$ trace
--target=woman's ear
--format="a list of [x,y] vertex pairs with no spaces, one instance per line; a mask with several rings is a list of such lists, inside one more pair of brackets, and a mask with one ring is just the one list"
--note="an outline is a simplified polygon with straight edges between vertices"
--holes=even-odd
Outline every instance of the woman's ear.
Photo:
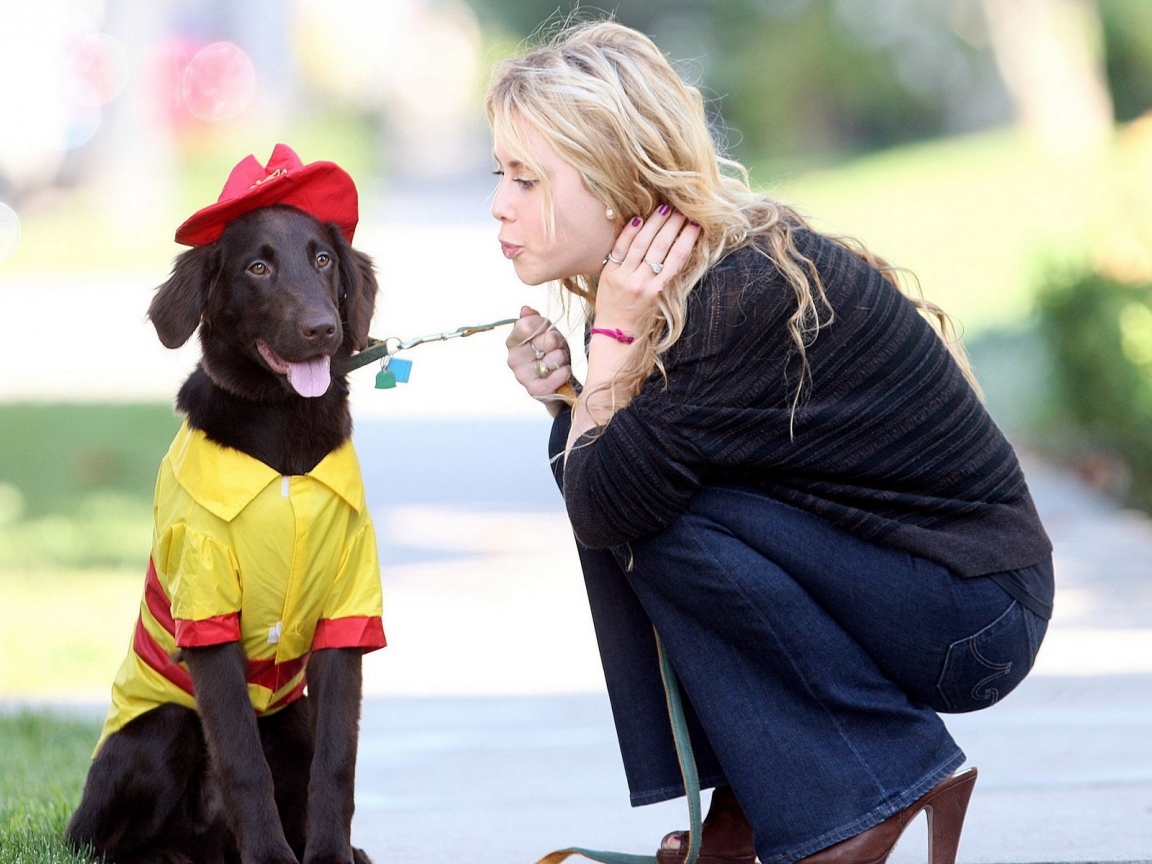
[[354,351],[361,351],[367,346],[368,332],[374,312],[378,286],[372,259],[367,255],[352,248],[335,223],[328,223],[327,228],[337,253],[342,294],[340,308],[345,331]]
[[214,243],[184,252],[176,259],[170,278],[159,287],[149,306],[147,317],[152,321],[161,342],[166,348],[177,348],[183,345],[196,330],[206,305],[210,287],[215,275],[217,257]]

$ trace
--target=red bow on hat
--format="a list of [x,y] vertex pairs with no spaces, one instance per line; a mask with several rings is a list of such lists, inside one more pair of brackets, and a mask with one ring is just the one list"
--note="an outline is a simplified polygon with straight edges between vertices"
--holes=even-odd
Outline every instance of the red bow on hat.
[[303,164],[295,152],[286,145],[277,143],[266,167],[261,165],[251,154],[233,168],[217,202],[198,211],[180,226],[175,235],[176,242],[191,246],[204,246],[218,239],[229,222],[241,215],[269,205],[284,204],[293,206],[325,223],[334,222],[348,241],[352,241],[358,218],[358,194],[352,178],[335,163],[323,161]]

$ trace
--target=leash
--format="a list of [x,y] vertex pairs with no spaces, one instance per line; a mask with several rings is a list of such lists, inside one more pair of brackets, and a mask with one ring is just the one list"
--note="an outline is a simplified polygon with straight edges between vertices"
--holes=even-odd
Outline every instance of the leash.
[[[412,361],[394,356],[399,352],[430,342],[442,342],[452,339],[466,337],[516,323],[517,318],[508,318],[485,324],[459,327],[455,330],[420,336],[405,340],[394,337],[379,339],[369,336],[367,347],[349,358],[344,367],[345,374],[379,360],[382,364],[376,376],[375,389],[391,389],[402,383],[408,383],[412,366]],[[564,384],[556,392],[570,405],[575,402],[576,394],[571,384]]]
[[[689,846],[683,864],[696,864],[701,843],[702,821],[699,779],[683,708],[677,677],[658,635],[655,634],[662,680],[676,750],[685,790],[689,814]],[[518,319],[512,318],[404,340],[392,336],[382,340],[369,337],[367,347],[350,358],[345,367],[345,374],[378,360],[382,363],[376,378],[376,389],[390,389],[408,381],[412,362],[395,356],[399,352],[430,342],[439,342],[465,337],[515,323]],[[605,864],[658,864],[655,856],[592,850],[579,847],[571,847],[551,852],[536,864],[559,864],[574,855]],[[570,404],[575,401],[575,392],[570,384],[566,384],[557,391]]]
[[[677,677],[657,634],[656,639],[661,672],[677,755],[683,779],[689,813],[689,845],[684,864],[696,864],[701,844],[702,822],[699,779],[683,708]],[[551,852],[535,864],[559,864],[574,854],[604,864],[658,864],[655,856],[591,850],[575,846]]]
[[345,367],[345,372],[353,371],[377,360],[381,360],[381,368],[377,375],[376,389],[391,389],[398,383],[407,383],[412,365],[411,361],[394,357],[397,352],[431,342],[441,342],[456,338],[462,338],[514,323],[519,319],[511,318],[480,325],[460,327],[453,331],[449,331],[403,340],[396,337],[389,337],[385,339],[368,338],[368,346],[350,358]]

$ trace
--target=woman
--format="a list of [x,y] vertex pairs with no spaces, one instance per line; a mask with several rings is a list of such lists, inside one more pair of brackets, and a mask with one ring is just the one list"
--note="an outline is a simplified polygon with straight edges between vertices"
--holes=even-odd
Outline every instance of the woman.
[[[703,830],[701,863],[883,861],[910,818],[929,809],[934,861],[952,864],[975,771],[953,774],[965,759],[937,714],[986,708],[1013,689],[1029,670],[1052,611],[1051,551],[1012,449],[983,409],[960,346],[934,330],[916,308],[941,313],[900,293],[891,267],[855,243],[814,232],[793,209],[750,192],[742,167],[716,154],[698,90],[684,84],[649,39],[618,24],[579,25],[525,56],[499,65],[486,100],[500,182],[492,204],[504,252],[526,284],[556,283],[584,301],[589,318],[587,379],[571,410],[560,398],[571,375],[568,346],[549,322],[527,306],[508,341],[509,365],[531,395],[545,402],[555,417],[550,451],[578,544],[634,806],[683,795],[657,664],[653,625],[680,678],[702,785],[716,788]],[[674,831],[660,845],[661,862],[683,861],[687,838]]]

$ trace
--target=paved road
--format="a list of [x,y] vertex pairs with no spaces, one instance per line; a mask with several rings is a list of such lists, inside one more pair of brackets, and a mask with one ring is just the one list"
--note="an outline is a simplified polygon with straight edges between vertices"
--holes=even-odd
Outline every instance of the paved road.
[[[644,853],[668,830],[686,823],[681,801],[630,810],[570,539],[542,454],[546,422],[514,421],[361,423],[357,439],[385,548],[386,624],[392,645],[370,657],[355,836],[379,861],[400,864],[441,860],[531,863],[548,850],[572,843]],[[1030,482],[1057,549],[1058,609],[1034,675],[1004,703],[986,712],[949,718],[949,727],[982,773],[959,855],[962,862],[1117,861],[1152,857],[1152,521],[1115,508],[1065,475],[1036,464],[1029,469]],[[926,861],[926,830],[919,824],[910,830],[892,859],[895,864]],[[386,454],[405,452],[402,464]]]

